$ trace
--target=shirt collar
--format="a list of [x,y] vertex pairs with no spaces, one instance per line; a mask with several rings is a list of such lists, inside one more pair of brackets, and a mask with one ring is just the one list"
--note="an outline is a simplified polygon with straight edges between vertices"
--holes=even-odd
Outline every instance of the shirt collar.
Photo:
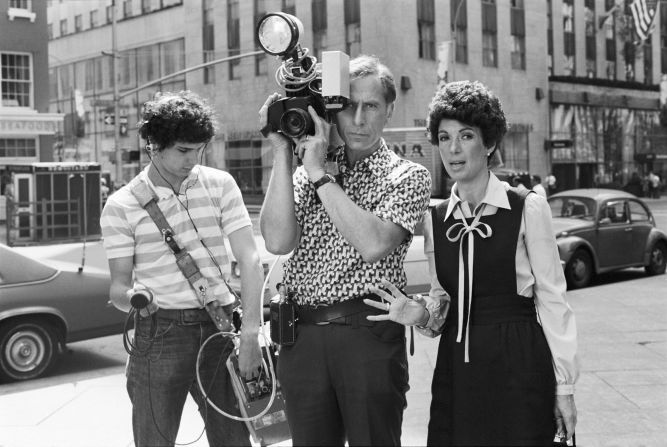
[[[383,169],[390,160],[390,152],[383,138],[382,140],[379,148],[369,155],[361,160],[357,161],[355,165],[350,168],[353,170],[364,170],[372,172],[379,172],[380,169]],[[346,152],[343,158],[347,165],[348,158]]]
[[[491,172],[489,172],[489,179],[484,197],[478,206],[484,203],[498,208],[511,209],[506,191],[507,190],[506,183],[501,181]],[[455,210],[457,205],[462,201],[458,195],[457,184],[454,184],[451,191],[451,196],[449,201],[445,219],[449,218],[450,214]]]
[[[141,180],[145,181],[156,197],[160,200],[167,199],[174,195],[174,191],[170,187],[162,186],[156,186],[149,177],[148,172],[151,165],[150,162],[139,174]],[[179,193],[182,194],[188,189],[194,186],[198,178],[200,167],[200,165],[195,165],[181,185]]]

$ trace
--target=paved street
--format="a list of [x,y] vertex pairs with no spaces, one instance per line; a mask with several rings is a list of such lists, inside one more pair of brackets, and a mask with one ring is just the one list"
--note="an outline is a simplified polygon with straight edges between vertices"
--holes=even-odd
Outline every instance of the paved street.
[[[583,447],[667,446],[667,336],[667,275],[646,278],[641,271],[628,271],[618,275],[622,280],[569,293],[569,298],[578,318],[582,372],[576,396],[579,411],[578,444]],[[21,384],[0,385],[0,447],[18,447],[131,446],[130,405],[124,388],[123,359],[120,336],[105,338],[108,345],[107,351],[95,348],[91,341],[72,344],[68,360],[86,359],[101,364],[99,368],[65,373],[61,382],[56,384],[49,378]],[[416,335],[416,353],[410,360],[411,389],[408,395],[409,404],[405,415],[403,445],[424,445],[430,398],[429,386],[438,342]],[[190,442],[198,437],[203,426],[190,400],[184,414],[178,442]],[[207,445],[204,437],[190,445],[198,447]]]

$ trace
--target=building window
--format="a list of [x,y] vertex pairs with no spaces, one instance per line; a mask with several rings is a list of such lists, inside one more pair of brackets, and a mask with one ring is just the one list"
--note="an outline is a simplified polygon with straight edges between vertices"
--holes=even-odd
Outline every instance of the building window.
[[653,69],[652,46],[652,36],[648,36],[648,37],[643,46],[644,62],[644,84],[649,85],[653,85]]
[[660,36],[661,58],[660,57],[661,65],[661,73],[667,73],[667,5],[659,8],[660,18]]
[[123,17],[126,18],[132,17],[132,0],[125,0],[123,3]]
[[281,0],[281,10],[282,12],[296,16],[296,9],[295,0]]
[[50,22],[47,26],[47,31],[48,39],[51,40],[54,38],[53,29],[53,24],[51,23]]
[[20,9],[29,10],[31,9],[30,0],[10,0],[9,3],[9,7],[12,8]]
[[[202,2],[203,18],[202,40],[203,54],[203,62],[209,62],[215,59],[215,44],[214,21],[214,0],[205,0]],[[215,66],[209,66],[204,68],[203,73],[203,80],[204,84],[211,84],[215,83]]]
[[[227,35],[229,56],[234,56],[240,54],[240,30],[239,7],[239,0],[227,0]],[[240,59],[229,61],[228,65],[229,69],[228,76],[229,80],[240,79],[240,74],[238,73],[240,65]]]
[[84,88],[85,92],[90,92],[94,91],[95,87],[95,59],[87,59],[85,62],[85,77]]
[[[616,39],[616,22],[615,15],[611,13],[611,19],[607,19],[604,23],[605,47],[605,74],[607,79],[612,80],[617,80],[617,68],[616,66],[617,62]],[[606,0],[605,5],[606,11],[610,11],[613,8],[615,8],[615,0]]]
[[60,36],[66,36],[68,33],[68,26],[67,19],[61,19],[60,22]]
[[98,12],[95,8],[95,10],[90,11],[90,16],[89,14],[90,22],[90,28],[94,28],[98,26]]
[[452,0],[450,4],[451,24],[452,36],[455,42],[455,61],[458,63],[468,63],[467,38],[467,7],[466,0]]
[[[267,58],[266,54],[260,54],[255,56],[254,60],[255,70],[255,76],[263,76],[268,74],[268,67]],[[254,0],[253,7],[254,19],[254,23],[258,24],[261,18],[266,14],[266,10],[265,0]],[[255,31],[254,25],[252,28],[253,36],[255,40],[256,47],[259,47],[259,43]]]
[[511,65],[513,69],[524,70],[526,69],[525,39],[525,17],[524,0],[511,0],[511,30],[512,40]]
[[497,42],[497,14],[495,0],[482,0],[482,58],[483,66],[490,67],[498,67],[497,52],[498,45]]
[[34,22],[36,17],[36,13],[32,12],[32,0],[9,0],[9,7],[7,13],[9,20],[12,21],[16,18],[24,18],[28,19],[32,22]]
[[7,158],[36,157],[36,140],[33,138],[0,138],[0,158]]
[[346,37],[346,53],[351,57],[355,57],[361,54],[360,4],[360,0],[345,0],[344,5],[344,18]]
[[626,77],[626,81],[635,81],[635,66],[636,48],[633,41],[626,41],[624,44],[625,73]]
[[435,11],[434,0],[418,0],[417,5],[417,21],[419,40],[419,47],[418,49],[419,57],[425,59],[435,60]]
[[226,153],[226,164],[228,172],[234,177],[239,188],[244,195],[259,195],[263,194],[262,187],[262,175],[263,171],[262,160],[262,140],[236,140],[234,141],[228,141]]
[[106,7],[106,22],[107,24],[111,24],[113,21],[114,10],[114,6],[112,5],[110,5]]
[[77,32],[81,32],[83,28],[82,19],[82,15],[80,14],[76,15],[75,15],[74,19],[75,23],[75,27],[74,31]]
[[574,9],[573,0],[563,0],[562,9],[563,23],[564,55],[563,74],[567,76],[575,76],[575,56],[576,52],[575,47]]
[[554,62],[553,51],[553,23],[552,8],[552,4],[551,0],[547,0],[547,48],[548,52],[547,57],[547,70],[549,75],[554,75],[554,67],[553,60]]
[[625,64],[625,81],[635,81],[635,68],[636,48],[633,40],[637,34],[634,34],[634,23],[631,10],[632,1],[625,0],[625,23],[632,24],[630,32],[626,33],[623,51],[623,53]]
[[326,0],[312,0],[311,10],[312,10],[313,45],[313,55],[319,60],[321,60],[322,51],[326,49],[327,43],[327,30],[328,26],[327,13],[327,4]]
[[151,6],[152,0],[141,0],[141,10],[142,14],[146,14],[150,13],[152,9]]
[[1,63],[0,79],[2,92],[2,107],[31,107],[32,103],[31,99],[32,95],[32,68],[30,55],[26,54],[8,53],[2,53],[0,57]]
[[595,11],[595,0],[585,0],[584,10],[585,26],[585,31],[586,45],[585,49],[586,65],[586,77],[593,78],[597,77],[596,62],[596,34]]

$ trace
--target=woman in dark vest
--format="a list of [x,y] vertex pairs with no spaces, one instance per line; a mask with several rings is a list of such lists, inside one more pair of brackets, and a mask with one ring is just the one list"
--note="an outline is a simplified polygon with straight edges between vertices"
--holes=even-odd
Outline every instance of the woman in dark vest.
[[[370,289],[387,300],[387,314],[367,318],[377,320],[390,319],[406,325],[413,325],[430,337],[442,334],[433,380],[431,412],[428,431],[428,445],[501,445],[552,446],[555,435],[570,439],[576,424],[576,409],[573,396],[578,370],[576,357],[577,339],[574,315],[565,300],[566,285],[552,228],[550,209],[544,198],[527,190],[518,190],[499,180],[490,170],[500,160],[496,150],[508,128],[499,99],[479,82],[463,81],[448,84],[435,95],[429,107],[428,128],[432,144],[437,145],[445,168],[455,182],[449,199],[435,208],[425,220],[425,242],[432,280],[430,296],[409,299],[388,282],[376,287]],[[380,308],[384,304],[368,301],[369,305]]]

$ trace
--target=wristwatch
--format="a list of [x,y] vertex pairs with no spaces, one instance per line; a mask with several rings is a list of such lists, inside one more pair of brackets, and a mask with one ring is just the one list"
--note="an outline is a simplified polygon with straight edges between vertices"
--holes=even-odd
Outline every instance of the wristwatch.
[[319,189],[322,186],[327,183],[336,183],[336,180],[334,176],[330,174],[326,174],[313,183],[315,190]]

